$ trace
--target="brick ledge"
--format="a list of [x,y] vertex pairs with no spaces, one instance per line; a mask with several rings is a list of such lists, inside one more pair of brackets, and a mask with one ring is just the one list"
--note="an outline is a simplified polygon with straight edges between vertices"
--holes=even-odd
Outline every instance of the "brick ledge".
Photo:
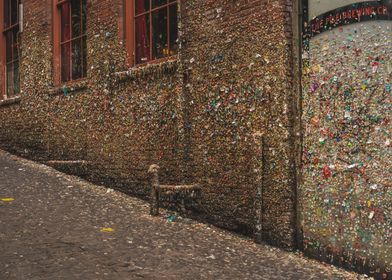
[[16,96],[16,97],[9,98],[2,100],[0,100],[0,107],[14,104],[19,104],[21,100],[20,96]]
[[171,74],[176,72],[178,67],[177,59],[167,60],[162,62],[149,64],[141,66],[131,68],[128,70],[114,73],[115,78],[116,76],[117,81],[134,80],[151,76],[158,78],[165,76],[163,75]]
[[67,96],[70,94],[88,89],[88,85],[87,80],[83,80],[83,81],[67,84],[63,86],[50,89],[48,93],[49,96],[57,96],[62,95]]

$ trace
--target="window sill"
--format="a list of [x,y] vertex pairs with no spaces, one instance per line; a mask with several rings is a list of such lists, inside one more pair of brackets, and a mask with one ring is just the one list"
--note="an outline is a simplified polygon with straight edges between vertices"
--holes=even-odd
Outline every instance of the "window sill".
[[86,78],[82,79],[65,83],[62,86],[53,88],[50,89],[48,95],[51,96],[58,96],[62,95],[67,96],[71,94],[85,90],[88,88],[88,82]]
[[19,104],[21,100],[20,96],[16,96],[16,97],[9,98],[2,100],[0,100],[0,107],[5,106],[11,105],[14,104]]
[[114,74],[118,81],[133,80],[149,77],[161,78],[165,75],[175,73],[178,67],[177,58],[170,58],[163,61],[152,62],[147,64],[139,65],[133,67],[126,71],[118,72],[114,73]]

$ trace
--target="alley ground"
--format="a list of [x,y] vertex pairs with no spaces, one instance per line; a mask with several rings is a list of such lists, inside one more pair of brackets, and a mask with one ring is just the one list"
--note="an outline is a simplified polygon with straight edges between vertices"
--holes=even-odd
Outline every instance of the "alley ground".
[[251,240],[211,226],[180,217],[173,220],[164,216],[153,218],[148,215],[148,206],[146,202],[99,186],[93,185],[78,178],[60,173],[48,167],[16,157],[0,151],[0,279],[52,280],[63,279],[71,280],[78,279],[196,279],[362,279],[358,275],[304,258],[298,254],[288,253],[269,246],[254,244]]

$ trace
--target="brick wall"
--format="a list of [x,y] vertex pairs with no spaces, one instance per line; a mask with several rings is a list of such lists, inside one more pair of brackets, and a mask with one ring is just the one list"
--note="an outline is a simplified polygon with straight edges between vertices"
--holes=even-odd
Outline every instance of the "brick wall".
[[121,1],[88,0],[88,77],[85,81],[69,85],[66,91],[53,87],[51,27],[51,8],[42,1],[25,0],[25,31],[22,35],[21,103],[0,107],[0,146],[40,160],[85,160],[89,162],[87,178],[108,183],[132,194],[146,195],[146,170],[151,163],[162,165],[162,181],[168,183],[198,181],[204,186],[201,205],[194,214],[227,228],[250,233],[254,231],[256,221],[262,221],[261,238],[282,247],[291,248],[295,245],[295,147],[293,141],[296,111],[293,103],[296,96],[293,75],[293,56],[291,22],[292,1],[208,0],[181,1],[180,37],[181,47],[176,60],[128,71],[125,47]]
[[392,22],[385,20],[364,21],[326,31],[309,39],[308,61],[304,73],[303,109],[304,133],[303,180],[300,188],[301,224],[304,240],[304,250],[308,255],[373,276],[377,279],[391,279],[392,259],[392,204],[390,189],[391,182],[390,145],[391,88],[390,81],[391,73],[392,33]]
[[[222,225],[236,229],[253,227],[255,218],[254,207],[256,191],[259,184],[264,184],[262,204],[264,238],[283,246],[293,245],[294,232],[291,223],[293,219],[293,183],[290,174],[290,148],[288,140],[290,136],[289,98],[291,94],[289,61],[291,51],[285,30],[286,21],[285,16],[286,6],[277,1],[210,1],[203,5],[190,1],[185,5],[186,11],[184,38],[185,44],[183,66],[188,72],[189,86],[185,88],[189,99],[186,107],[189,111],[190,121],[191,170],[196,178],[202,178],[209,183],[204,191],[206,204],[204,210],[219,221]],[[262,168],[261,140],[264,136],[267,147],[265,155],[268,166]],[[264,183],[257,179],[264,176]],[[261,175],[263,168],[267,174]]]

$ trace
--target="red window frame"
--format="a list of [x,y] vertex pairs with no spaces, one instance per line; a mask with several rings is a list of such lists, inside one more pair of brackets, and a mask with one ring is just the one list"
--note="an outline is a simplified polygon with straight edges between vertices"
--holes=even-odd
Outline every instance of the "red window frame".
[[[0,15],[1,19],[0,24],[0,79],[1,85],[0,89],[0,100],[17,96],[20,92],[19,67],[19,15],[19,8],[20,0],[13,1],[11,0],[0,0]],[[11,72],[7,70],[11,68]]]
[[[178,0],[125,0],[125,32],[126,46],[128,53],[128,62],[130,66],[141,65],[165,60],[177,54],[178,50]],[[143,60],[140,56],[140,50],[143,40],[139,34],[143,33],[138,26],[138,19],[143,17],[147,17],[149,20],[144,22],[145,26],[149,31],[148,35],[143,38],[149,41],[144,43],[144,52],[149,56]],[[162,51],[159,53],[155,37],[156,33],[154,31],[159,27],[166,31],[166,44],[165,48],[161,48]],[[166,18],[164,26],[154,26],[155,19],[153,18],[160,12],[166,13]],[[171,28],[175,28],[175,40],[172,40],[171,35]],[[157,5],[158,1],[161,3]],[[153,52],[155,48],[156,53]]]
[[[86,77],[87,71],[87,0],[53,0],[53,17],[54,67],[54,83],[58,86],[64,83],[80,80]],[[75,15],[80,16],[77,21],[72,19]],[[75,26],[77,29],[78,34],[73,34]],[[74,13],[75,8],[79,13]]]

